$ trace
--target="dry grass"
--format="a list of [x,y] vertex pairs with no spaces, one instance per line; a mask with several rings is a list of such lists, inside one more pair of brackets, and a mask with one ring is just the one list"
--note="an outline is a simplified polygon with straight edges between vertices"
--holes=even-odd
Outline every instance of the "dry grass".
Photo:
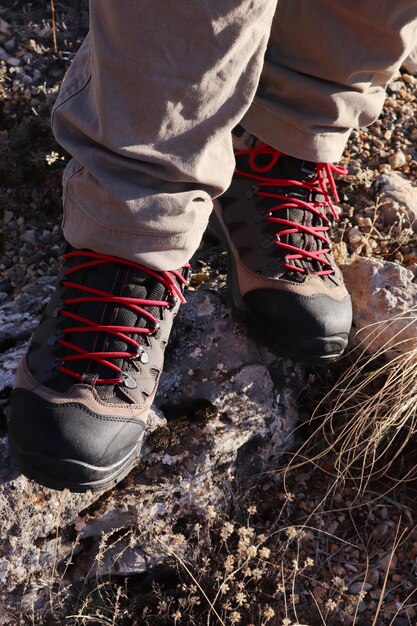
[[[409,311],[406,315],[402,314],[390,320],[374,324],[358,333],[359,345],[346,359],[356,355],[351,364],[345,369],[329,391],[318,404],[311,416],[312,434],[301,446],[288,466],[287,471],[302,467],[306,461],[298,461],[299,457],[313,463],[319,463],[331,453],[335,458],[333,477],[336,484],[343,484],[347,481],[353,481],[359,498],[364,493],[373,479],[386,477],[391,489],[395,482],[391,483],[390,470],[402,459],[409,444],[415,437],[417,430],[417,346],[405,351],[404,349],[411,341],[401,339],[404,329],[416,323],[415,311]],[[373,342],[378,343],[379,335],[392,325],[397,327],[398,321],[402,321],[402,328],[389,344],[370,355],[361,349],[362,343],[372,348]],[[400,479],[404,481],[414,478],[415,469],[412,465]]]

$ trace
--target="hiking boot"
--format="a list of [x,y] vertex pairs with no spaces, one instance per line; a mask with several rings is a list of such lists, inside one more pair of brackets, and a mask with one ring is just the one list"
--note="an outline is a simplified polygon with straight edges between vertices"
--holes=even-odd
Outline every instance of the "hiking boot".
[[58,286],[33,337],[29,349],[18,370],[11,399],[10,432],[11,448],[24,474],[39,483],[57,489],[67,488],[73,491],[99,490],[111,487],[129,472],[140,449],[148,413],[155,395],[163,365],[164,353],[173,321],[183,297],[183,290],[188,278],[189,265],[176,271],[158,272],[127,260],[90,251],[69,248]]
[[215,220],[226,241],[229,253],[229,279],[234,309],[256,336],[270,347],[284,354],[311,361],[328,362],[340,357],[346,347],[352,319],[351,301],[344,285],[341,273],[333,259],[329,237],[329,213],[337,217],[330,194],[339,201],[332,174],[346,174],[345,168],[330,164],[306,162],[280,152],[241,130],[235,146],[236,170],[230,189],[215,204]]

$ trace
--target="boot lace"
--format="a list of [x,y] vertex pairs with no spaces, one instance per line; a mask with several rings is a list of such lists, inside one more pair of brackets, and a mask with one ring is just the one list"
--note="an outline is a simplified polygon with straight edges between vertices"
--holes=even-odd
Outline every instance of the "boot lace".
[[[75,250],[64,255],[65,260],[80,256],[86,259],[66,270],[61,282],[63,286],[84,292],[88,295],[66,299],[59,314],[78,323],[79,325],[63,329],[62,336],[57,342],[74,353],[62,357],[58,366],[59,371],[81,381],[85,376],[73,370],[68,365],[73,362],[83,360],[91,360],[109,368],[112,372],[116,372],[118,376],[111,378],[96,378],[95,384],[116,385],[124,382],[122,368],[108,359],[126,359],[139,357],[143,351],[141,345],[128,334],[155,335],[159,328],[158,319],[143,307],[157,307],[172,308],[178,298],[182,304],[185,300],[182,292],[183,287],[189,280],[179,271],[155,271],[139,264],[113,256],[86,251]],[[166,300],[153,300],[119,296],[77,282],[74,275],[81,270],[114,262],[142,271],[162,283],[166,288],[170,297]],[[107,324],[103,324],[72,312],[69,307],[86,302],[98,302],[104,305],[110,303],[119,304],[132,310],[150,321],[151,327],[133,327]],[[110,334],[124,341],[131,347],[131,351],[88,351],[78,346],[68,339],[72,335],[85,332],[104,333]],[[188,271],[188,264],[183,267]]]
[[[332,201],[332,197],[336,203],[340,202],[334,179],[334,174],[347,175],[347,171],[344,167],[329,163],[316,163],[316,180],[294,180],[282,178],[270,178],[261,175],[271,170],[276,164],[281,156],[288,156],[264,143],[260,143],[252,147],[234,152],[236,157],[245,155],[249,156],[249,165],[252,172],[236,169],[236,174],[258,181],[254,191],[258,196],[279,200],[278,204],[269,207],[270,216],[266,217],[267,221],[288,227],[276,233],[277,239],[274,244],[288,252],[285,256],[284,266],[291,271],[307,274],[308,270],[297,265],[293,261],[307,259],[318,262],[321,268],[315,273],[320,276],[333,274],[334,270],[327,256],[331,251],[329,239],[324,235],[329,229],[329,219],[325,212],[328,208],[337,221],[338,216]],[[277,216],[279,211],[295,208],[307,210],[315,215],[320,219],[321,225],[315,226],[307,226],[289,219]],[[281,237],[294,235],[300,233],[313,236],[320,242],[317,250],[308,250],[282,241]],[[318,194],[324,197],[320,202],[315,200],[310,201],[294,198],[284,194],[262,189],[266,187],[270,188],[297,187],[311,192],[313,199]],[[257,158],[262,155],[271,157],[266,165],[260,166],[257,162]]]

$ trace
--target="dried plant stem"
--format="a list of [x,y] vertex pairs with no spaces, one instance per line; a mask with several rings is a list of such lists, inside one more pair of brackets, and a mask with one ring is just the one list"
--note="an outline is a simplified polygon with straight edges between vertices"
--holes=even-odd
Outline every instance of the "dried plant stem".
[[51,0],[51,14],[52,26],[53,42],[54,52],[56,53],[58,52],[57,39],[56,25],[55,12],[55,0]]

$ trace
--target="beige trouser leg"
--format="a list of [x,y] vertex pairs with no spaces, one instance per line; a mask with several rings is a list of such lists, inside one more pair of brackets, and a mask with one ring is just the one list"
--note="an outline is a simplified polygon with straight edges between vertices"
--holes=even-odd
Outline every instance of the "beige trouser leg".
[[64,82],[53,113],[53,127],[57,140],[74,158],[67,168],[64,178],[64,236],[74,246],[128,258],[158,270],[175,269],[187,262],[198,245],[212,209],[212,198],[228,188],[234,168],[231,130],[240,120],[253,100],[259,78],[277,0],[149,0],[90,0],[90,33],[74,61]]
[[[244,115],[253,100],[277,0],[194,0],[192,6],[183,0],[90,0],[90,32],[66,77],[53,114],[53,126],[57,139],[74,156],[64,176],[64,234],[70,244],[135,260],[159,270],[176,268],[185,263],[196,249],[211,210],[212,198],[227,189],[233,170],[230,130]],[[351,128],[373,122],[382,107],[385,85],[414,44],[416,32],[417,0],[280,0],[258,97],[243,121],[247,128],[275,147],[306,160],[334,161],[339,158]]]
[[386,86],[417,43],[417,0],[279,0],[257,96],[243,123],[248,130],[276,148],[293,156],[315,162],[334,162],[339,161],[352,128],[368,126],[379,116],[384,102]]

